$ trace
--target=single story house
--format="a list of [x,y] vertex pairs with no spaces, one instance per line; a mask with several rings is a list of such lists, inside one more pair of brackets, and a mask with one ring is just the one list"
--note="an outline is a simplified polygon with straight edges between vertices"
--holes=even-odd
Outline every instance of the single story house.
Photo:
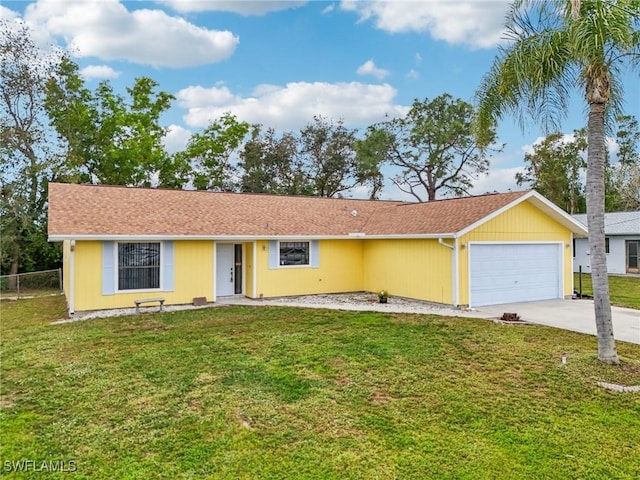
[[198,297],[213,301],[222,296],[242,295],[253,299],[308,294],[387,290],[392,295],[458,306],[472,306],[569,297],[573,291],[571,251],[573,236],[587,236],[584,226],[535,191],[512,192],[418,203],[332,198],[284,196],[49,183],[48,240],[64,242],[64,288],[70,312],[133,306],[135,301],[147,297],[162,297],[167,304],[188,304]]
[[[605,213],[605,248],[607,260],[607,268],[609,273],[618,274],[640,274],[640,211],[633,211],[629,212],[617,212]],[[576,238],[573,251],[573,272],[579,272],[581,267],[583,272],[591,273],[589,245],[587,238]],[[574,214],[573,218],[587,227],[587,214]]]

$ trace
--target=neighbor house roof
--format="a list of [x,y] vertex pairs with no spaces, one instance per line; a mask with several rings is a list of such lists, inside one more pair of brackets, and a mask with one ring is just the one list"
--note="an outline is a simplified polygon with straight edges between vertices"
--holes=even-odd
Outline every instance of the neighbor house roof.
[[418,203],[256,194],[224,193],[214,192],[49,183],[49,239],[53,240],[98,238],[102,239],[135,238],[244,238],[390,236],[454,236],[473,227],[521,201],[530,201],[578,234],[586,231],[568,215],[533,191],[513,192]]
[[[629,212],[615,212],[605,213],[605,235],[640,235],[640,211],[631,211]],[[572,217],[584,225],[588,227],[587,214],[574,214]]]

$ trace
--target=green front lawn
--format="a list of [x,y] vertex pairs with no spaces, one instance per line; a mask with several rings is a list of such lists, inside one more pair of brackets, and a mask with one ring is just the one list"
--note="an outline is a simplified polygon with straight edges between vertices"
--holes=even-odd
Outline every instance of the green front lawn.
[[[420,315],[397,315],[270,307],[226,307],[106,319],[51,326],[49,322],[65,315],[61,297],[1,303],[2,339],[0,468],[7,474],[7,462],[22,460],[74,462],[75,478],[356,479],[546,479],[637,479],[640,475],[640,394],[610,392],[594,385],[597,380],[640,385],[640,346],[618,342],[622,367],[600,365],[595,358],[595,337],[543,327],[498,325],[488,321]],[[570,353],[567,365],[560,362],[564,353]],[[13,478],[34,478],[33,471]]]
[[[612,305],[637,309],[640,309],[640,277],[620,276],[609,275],[609,281],[610,297]],[[582,293],[591,296],[593,295],[591,275],[582,273]],[[574,273],[574,289],[579,292],[579,273]]]

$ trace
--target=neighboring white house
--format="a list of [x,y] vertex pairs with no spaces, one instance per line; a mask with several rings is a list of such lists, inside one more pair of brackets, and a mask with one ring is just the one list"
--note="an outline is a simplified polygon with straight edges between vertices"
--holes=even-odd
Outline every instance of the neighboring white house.
[[[609,273],[618,274],[640,274],[640,210],[632,212],[619,212],[605,213],[605,230],[607,261],[607,268]],[[573,272],[578,272],[581,266],[583,272],[591,273],[591,268],[589,254],[588,238],[575,238],[574,242],[573,255]],[[573,218],[587,227],[587,214],[574,214]]]

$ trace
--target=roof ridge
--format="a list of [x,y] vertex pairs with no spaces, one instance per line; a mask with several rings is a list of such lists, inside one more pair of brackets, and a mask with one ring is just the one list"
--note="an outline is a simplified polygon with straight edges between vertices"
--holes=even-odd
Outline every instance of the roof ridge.
[[142,187],[134,186],[80,183],[50,182],[49,185],[61,185],[73,187],[101,188],[110,189],[141,190],[160,192],[187,192],[193,194],[207,194],[230,195],[262,196],[284,198],[307,199],[314,199],[336,201],[354,201],[368,203],[409,204],[416,202],[407,202],[402,200],[382,199],[370,199],[347,197],[328,197],[312,195],[279,194],[275,193],[247,192],[218,191],[191,189],[182,189],[167,187]]

